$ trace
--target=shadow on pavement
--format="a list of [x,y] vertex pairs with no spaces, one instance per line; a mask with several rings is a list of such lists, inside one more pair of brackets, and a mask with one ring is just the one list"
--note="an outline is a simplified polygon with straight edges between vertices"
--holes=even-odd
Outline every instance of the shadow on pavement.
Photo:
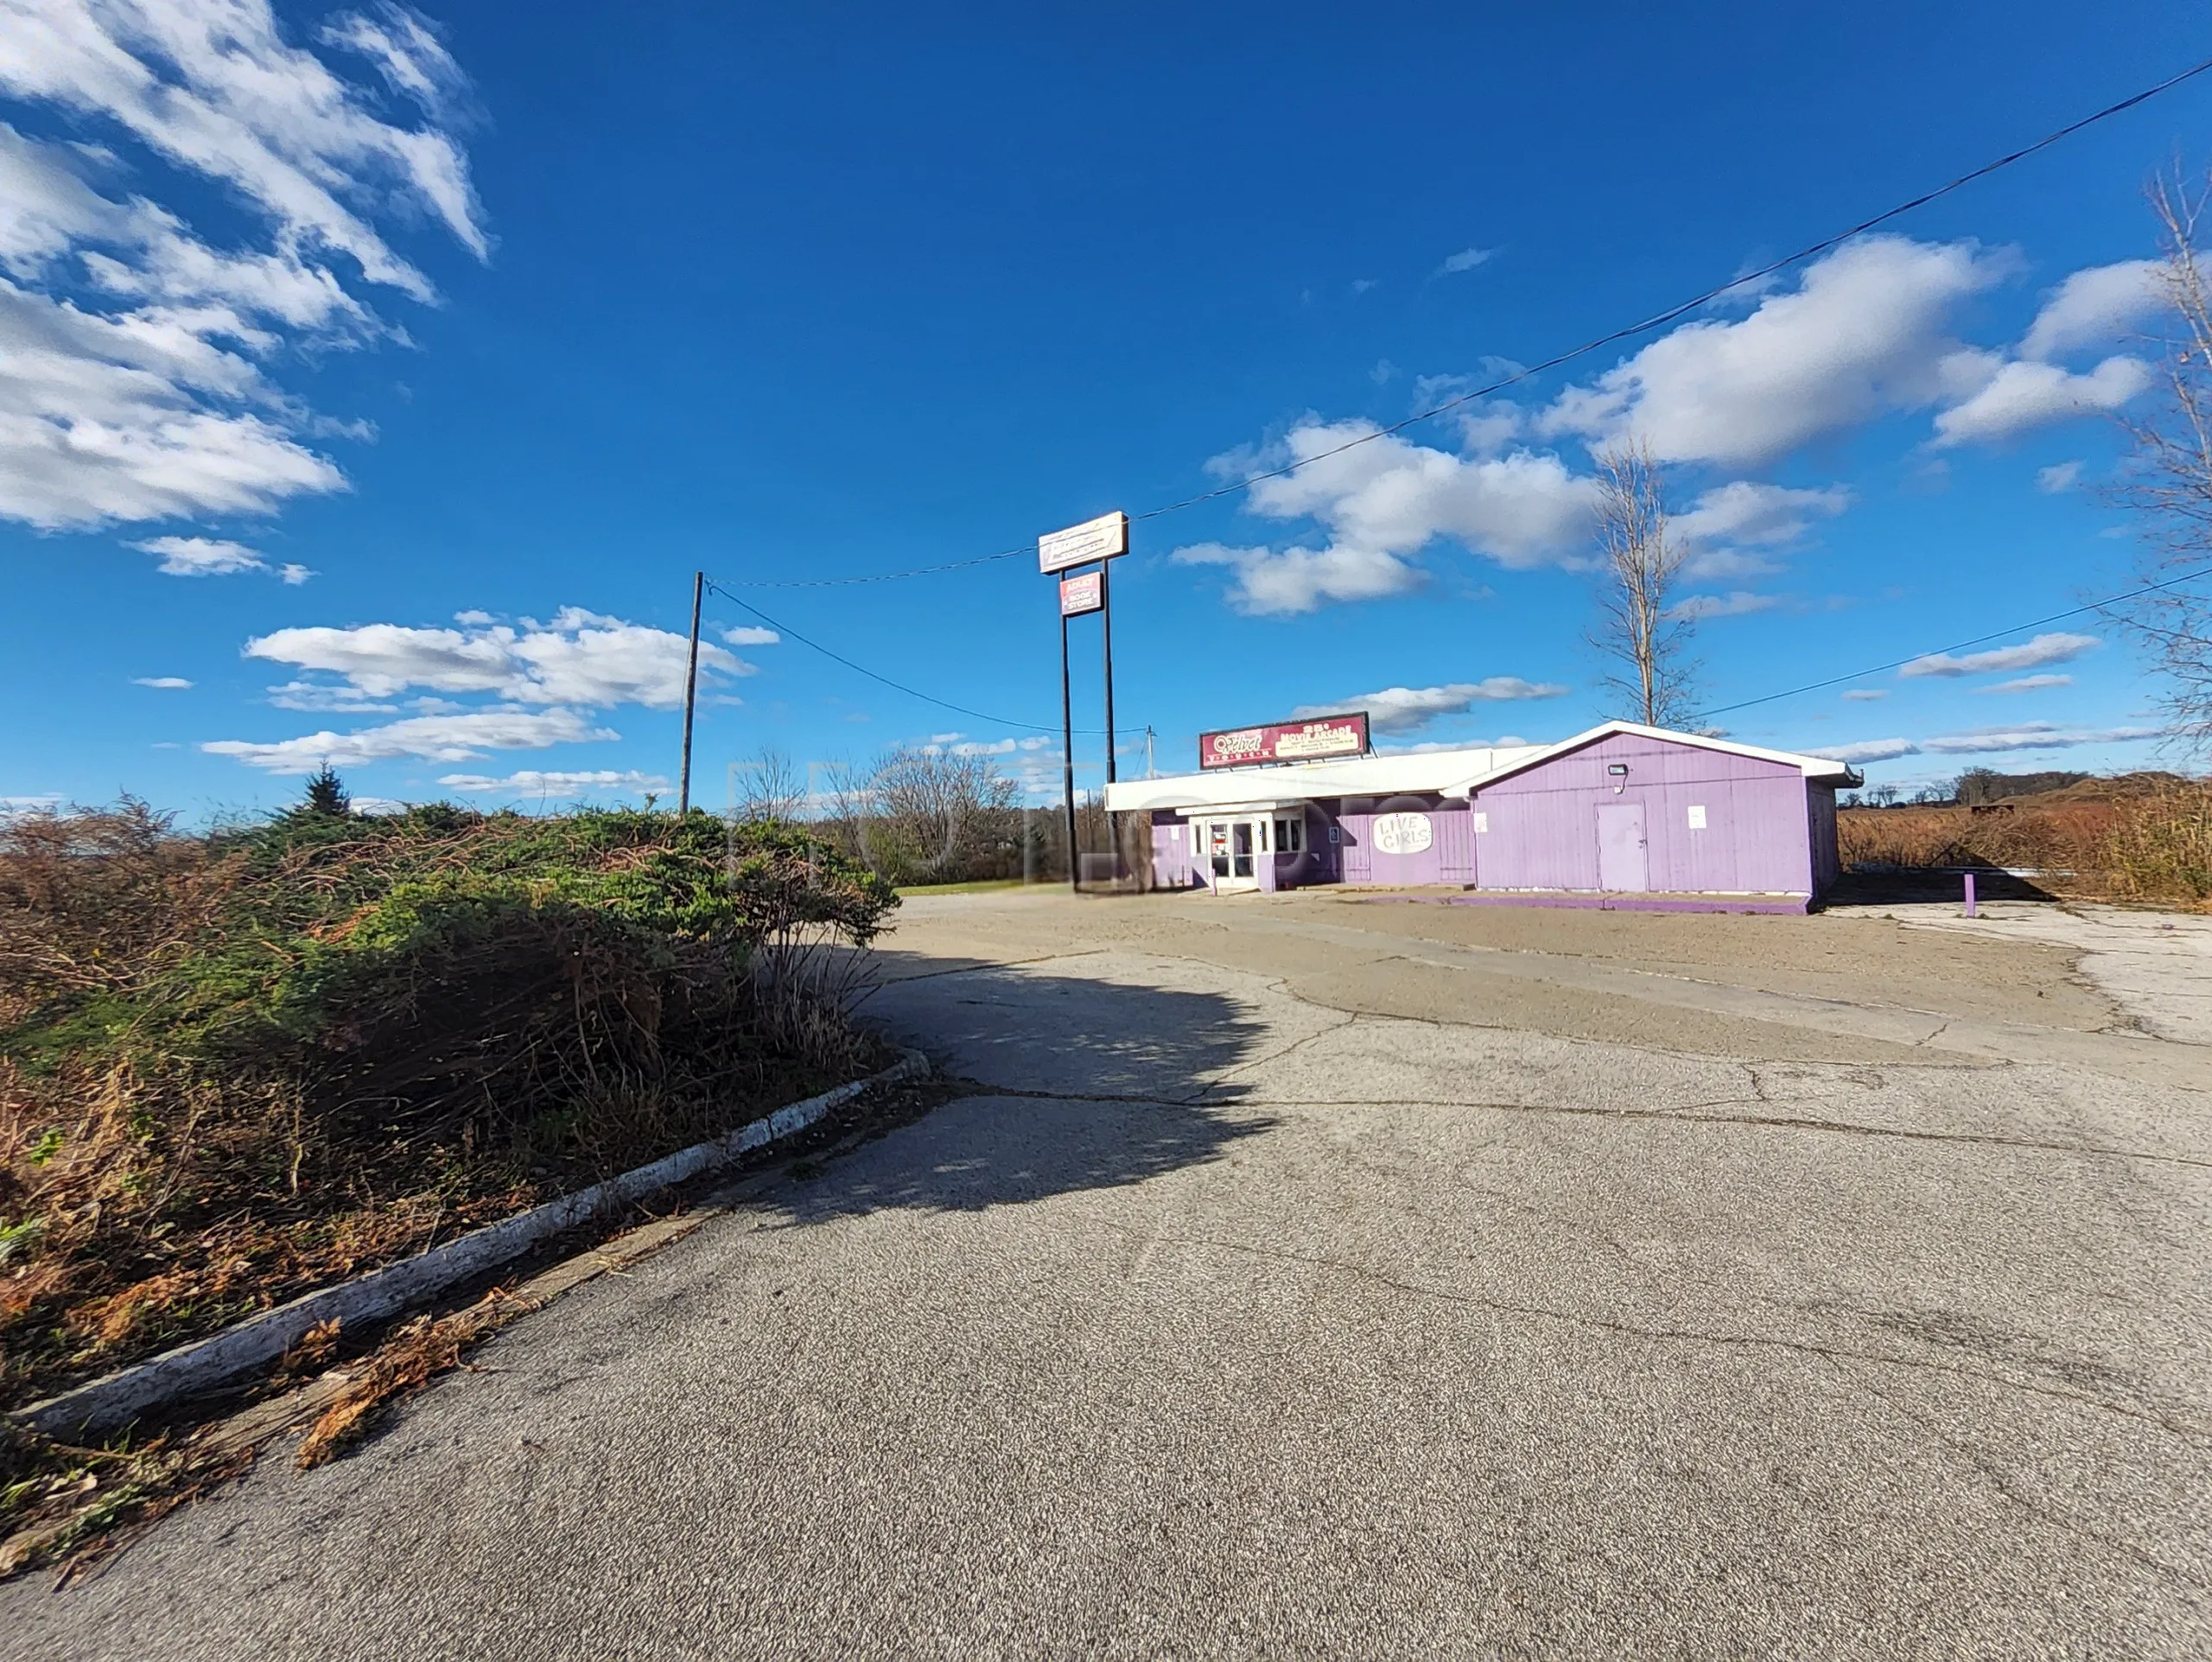
[[[1968,868],[1952,869],[1856,869],[1845,873],[1822,897],[1823,905],[1959,905],[1962,902],[1963,879]],[[1978,901],[2054,901],[2060,897],[2028,879],[1994,867],[1970,867],[1975,880]]]
[[1236,1110],[1245,1086],[1211,1081],[1255,1054],[1266,1030],[1243,1006],[1222,996],[947,961],[933,967],[918,955],[886,952],[887,980],[862,1008],[862,1016],[901,1042],[924,1048],[949,1077],[973,1089],[857,1156],[837,1163],[785,1198],[798,1222],[892,1207],[971,1210],[1084,1190],[1119,1187],[1222,1158],[1236,1142],[1272,1129],[1274,1119]]

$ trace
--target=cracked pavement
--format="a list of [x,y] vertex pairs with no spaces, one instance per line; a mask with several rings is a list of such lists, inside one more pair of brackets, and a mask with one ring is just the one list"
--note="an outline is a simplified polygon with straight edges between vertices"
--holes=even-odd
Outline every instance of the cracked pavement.
[[302,1476],[272,1456],[237,1490],[173,1519],[88,1585],[0,1589],[10,1657],[1373,1656],[2201,1656],[2212,1647],[2211,1053],[2158,1010],[2167,931],[2135,930],[2126,977],[2085,977],[2077,944],[1865,917],[1467,916],[1468,908],[1298,897],[1077,903],[1052,894],[979,895],[911,901],[889,947],[875,1016],[969,1082],[969,1094],[512,1328],[353,1458]]

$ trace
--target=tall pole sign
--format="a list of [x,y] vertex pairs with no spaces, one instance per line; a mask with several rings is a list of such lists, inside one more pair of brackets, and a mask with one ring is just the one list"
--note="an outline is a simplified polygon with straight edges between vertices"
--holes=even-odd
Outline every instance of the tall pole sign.
[[[1071,619],[1096,610],[1101,614],[1103,630],[1107,754],[1106,778],[1109,785],[1116,778],[1109,585],[1107,562],[1128,551],[1128,521],[1126,513],[1117,511],[1039,538],[1039,574],[1063,574],[1058,583],[1063,679],[1064,806],[1071,890],[1081,891],[1073,777],[1071,697],[1069,655]],[[1096,564],[1096,571],[1074,571],[1074,568]],[[1109,816],[1109,837],[1113,833],[1112,818]]]

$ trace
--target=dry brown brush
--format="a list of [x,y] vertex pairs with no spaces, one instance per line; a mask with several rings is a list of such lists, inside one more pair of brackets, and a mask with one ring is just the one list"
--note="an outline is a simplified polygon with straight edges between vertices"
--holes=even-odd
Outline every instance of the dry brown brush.
[[846,1017],[856,964],[896,898],[881,881],[788,826],[725,827],[708,816],[591,812],[542,819],[430,807],[386,820],[303,812],[206,837],[184,836],[141,803],[105,812],[28,816],[0,825],[0,1404],[106,1368],[718,1130],[867,1067],[873,1045]]
[[1945,806],[1847,810],[1839,815],[1839,847],[1847,869],[1993,868],[2036,871],[2045,884],[2063,892],[2139,901],[2188,905],[2212,900],[2212,783],[2164,775],[2143,790],[2098,794],[2086,788],[1982,807]]

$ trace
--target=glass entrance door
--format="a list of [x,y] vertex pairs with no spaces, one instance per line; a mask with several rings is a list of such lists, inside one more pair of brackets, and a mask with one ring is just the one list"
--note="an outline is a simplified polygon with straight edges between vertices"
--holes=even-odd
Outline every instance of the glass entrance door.
[[1211,887],[1220,893],[1258,888],[1258,861],[1267,850],[1263,820],[1240,818],[1207,820],[1201,826],[1202,867]]

